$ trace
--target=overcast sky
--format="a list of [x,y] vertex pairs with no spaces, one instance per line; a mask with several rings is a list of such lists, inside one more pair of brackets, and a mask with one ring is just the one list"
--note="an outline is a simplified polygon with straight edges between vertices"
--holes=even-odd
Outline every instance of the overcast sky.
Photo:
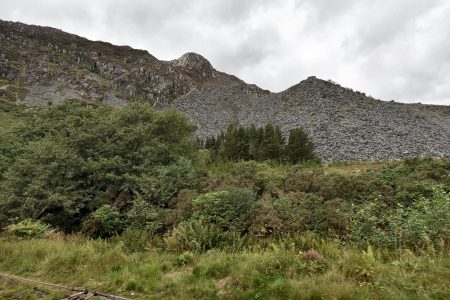
[[159,59],[171,60],[191,51],[199,53],[206,57],[216,69],[235,75],[246,81],[275,92],[281,91],[311,75],[324,79],[331,79],[344,86],[363,91],[382,100],[444,104],[450,105],[450,0],[440,0],[253,0],[105,0],[101,1],[89,0],[0,0],[0,19],[55,27],[92,39],[105,41],[147,50]]

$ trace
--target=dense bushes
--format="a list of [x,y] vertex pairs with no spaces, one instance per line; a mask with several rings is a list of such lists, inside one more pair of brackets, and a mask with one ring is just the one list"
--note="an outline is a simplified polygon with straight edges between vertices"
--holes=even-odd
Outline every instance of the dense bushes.
[[[207,190],[220,191],[230,186],[237,186],[250,189],[257,193],[257,198],[249,211],[248,224],[242,225],[241,229],[258,238],[272,236],[282,237],[305,232],[314,232],[327,237],[339,238],[342,243],[353,243],[363,246],[369,243],[382,247],[420,249],[427,240],[428,245],[441,250],[449,245],[449,186],[450,161],[443,159],[431,159],[425,158],[387,164],[355,164],[350,173],[348,166],[308,168],[279,166],[273,167],[261,163],[249,162],[234,163],[210,176],[204,185]],[[361,171],[366,166],[368,171]]]
[[[0,222],[2,226],[30,219],[66,232],[79,231],[94,237],[108,238],[122,234],[125,244],[145,249],[146,239],[174,251],[204,251],[215,248],[237,249],[271,240],[311,233],[364,247],[367,243],[391,249],[407,248],[417,251],[439,251],[448,248],[450,221],[450,161],[446,159],[409,159],[402,162],[338,164],[329,166],[280,164],[273,161],[263,163],[255,161],[208,163],[208,150],[197,150],[193,136],[194,128],[185,118],[172,111],[157,112],[144,104],[133,104],[124,109],[90,108],[68,103],[40,110],[35,117],[0,132]],[[264,128],[240,128],[230,127],[219,143],[213,139],[208,140],[209,148],[225,154],[227,159],[278,159],[283,139],[278,129],[268,125]],[[294,145],[305,145],[311,149],[307,136],[300,130],[294,130],[284,152],[294,162],[301,161],[304,154]]]
[[123,109],[95,108],[84,107],[77,104],[64,103],[64,104],[43,109],[23,125],[17,125],[0,132],[0,223],[4,224],[13,217],[38,219],[67,231],[76,230],[89,214],[104,205],[108,205],[121,212],[127,210],[137,196],[159,207],[166,207],[168,203],[180,190],[195,184],[195,171],[191,162],[195,154],[195,141],[192,135],[195,129],[186,118],[172,111],[156,112],[147,104],[132,104]]
[[21,239],[36,238],[45,238],[50,236],[55,232],[50,226],[39,221],[35,221],[30,219],[26,219],[16,224],[11,224],[5,227],[5,231],[7,235]]
[[192,218],[208,224],[213,224],[225,230],[232,230],[238,232],[245,229],[245,224],[247,220],[249,211],[253,205],[255,199],[255,195],[251,190],[240,188],[231,188],[227,190],[207,193],[200,196],[193,200],[193,213]]
[[390,208],[384,203],[377,200],[365,203],[356,207],[352,218],[351,235],[351,239],[357,243],[363,244],[368,242],[382,247],[399,248],[404,248],[413,247],[425,243],[441,251],[450,240],[450,194],[444,190],[443,186],[434,186],[432,189],[432,195],[428,198],[421,196],[414,199],[412,204],[408,206],[398,201],[394,206]]

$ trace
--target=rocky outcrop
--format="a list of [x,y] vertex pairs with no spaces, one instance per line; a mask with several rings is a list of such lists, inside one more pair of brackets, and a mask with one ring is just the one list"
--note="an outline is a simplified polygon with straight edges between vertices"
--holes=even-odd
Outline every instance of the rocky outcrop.
[[281,93],[260,95],[254,94],[246,94],[239,85],[229,85],[218,88],[198,90],[178,98],[170,106],[190,116],[198,125],[198,132],[201,137],[218,134],[231,123],[246,125],[254,124],[260,126],[270,122],[280,126],[286,136],[292,128],[303,127],[315,141],[317,154],[326,162],[339,161],[400,159],[412,156],[423,156],[450,157],[450,107],[380,101],[330,82],[311,77]]
[[325,161],[370,160],[384,160],[426,155],[445,157],[450,157],[450,107],[380,101],[332,82],[311,77],[280,93],[274,93],[246,83],[236,77],[215,70],[208,60],[198,54],[188,53],[173,61],[160,61],[145,51],[92,41],[51,28],[0,21],[0,99],[37,106],[60,102],[64,99],[77,99],[121,107],[129,101],[141,100],[150,102],[159,109],[173,108],[188,115],[197,125],[200,138],[218,134],[231,123],[261,126],[269,122],[279,125],[286,136],[292,128],[303,127],[315,141],[318,155]]
[[200,55],[195,53],[190,52],[183,55],[178,59],[171,61],[172,65],[175,67],[180,67],[189,73],[192,77],[196,77],[197,81],[206,81],[212,78],[216,78],[218,75],[216,71],[212,66],[209,61],[204,58],[204,57]]
[[[90,41],[81,37],[63,32],[52,28],[35,26],[12,22],[0,21],[0,80],[9,81],[19,83],[30,91],[29,98],[25,101],[30,101],[34,96],[54,100],[51,91],[62,91],[70,88],[71,93],[60,95],[56,92],[55,97],[70,97],[75,96],[87,101],[100,102],[104,99],[105,93],[110,92],[117,97],[127,101],[142,100],[150,102],[156,107],[162,107],[178,97],[207,83],[229,81],[241,81],[232,76],[216,71],[206,59],[196,53],[188,53],[173,61],[162,61],[158,60],[147,52],[142,50],[136,50],[126,46],[115,46],[107,43]],[[29,102],[33,105],[41,105],[47,102],[43,100]],[[49,93],[43,93],[43,86],[47,86]],[[35,95],[33,91],[40,91]]]

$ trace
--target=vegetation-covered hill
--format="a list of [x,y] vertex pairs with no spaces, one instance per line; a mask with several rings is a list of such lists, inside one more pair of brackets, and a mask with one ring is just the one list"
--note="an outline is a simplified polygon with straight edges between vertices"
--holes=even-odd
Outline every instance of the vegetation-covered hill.
[[[50,28],[0,21],[0,272],[55,283],[88,288],[140,299],[450,299],[450,116],[448,107],[383,102],[330,82],[311,77],[283,92],[274,94],[215,70],[207,60],[197,54],[188,53],[173,61],[160,61],[145,51],[93,41]],[[0,299],[59,299],[70,292],[4,281],[0,278]],[[342,161],[371,160],[364,162],[335,162]]]
[[145,51],[93,41],[52,28],[27,25],[20,23],[0,21],[0,99],[36,106],[58,103],[65,99],[79,99],[95,104],[103,103],[113,106],[122,106],[131,101],[142,100],[160,108],[174,108],[184,113],[196,124],[198,136],[202,138],[219,134],[230,124],[263,126],[268,123],[280,126],[285,136],[293,128],[302,127],[311,137],[317,146],[316,152],[323,161],[352,161],[387,160],[426,155],[436,157],[450,157],[450,107],[379,101],[363,93],[344,88],[335,83],[311,77],[280,93],[272,93],[216,70],[206,59],[196,53],[188,53],[173,61],[161,61]]
[[[64,102],[31,112],[5,102],[0,108],[4,120],[0,126],[0,272],[73,286],[80,286],[139,299],[309,299],[430,299],[445,299],[449,297],[450,255],[450,163],[448,159],[413,158],[402,161],[382,162],[319,164],[312,162],[294,164],[275,161],[240,161],[214,160],[210,149],[197,149],[194,125],[185,117],[171,110],[157,111],[146,103],[134,103],[120,109],[88,104]],[[67,292],[0,281],[0,297],[8,299],[44,297],[57,300]]]

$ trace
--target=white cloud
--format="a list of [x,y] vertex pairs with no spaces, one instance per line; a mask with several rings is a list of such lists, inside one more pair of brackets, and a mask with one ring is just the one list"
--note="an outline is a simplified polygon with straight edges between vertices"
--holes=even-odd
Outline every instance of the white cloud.
[[394,99],[405,102],[450,104],[450,9],[450,2],[445,0],[382,0],[378,1],[362,0],[239,0],[219,1],[197,0],[151,0],[60,1],[56,0],[12,1],[0,0],[0,18],[55,27],[93,39],[145,49],[158,58],[166,60],[176,58],[189,51],[195,51],[207,57],[217,69],[236,75],[246,81],[274,91],[281,91],[311,75],[326,79],[332,79],[346,86],[361,90],[384,100]]

